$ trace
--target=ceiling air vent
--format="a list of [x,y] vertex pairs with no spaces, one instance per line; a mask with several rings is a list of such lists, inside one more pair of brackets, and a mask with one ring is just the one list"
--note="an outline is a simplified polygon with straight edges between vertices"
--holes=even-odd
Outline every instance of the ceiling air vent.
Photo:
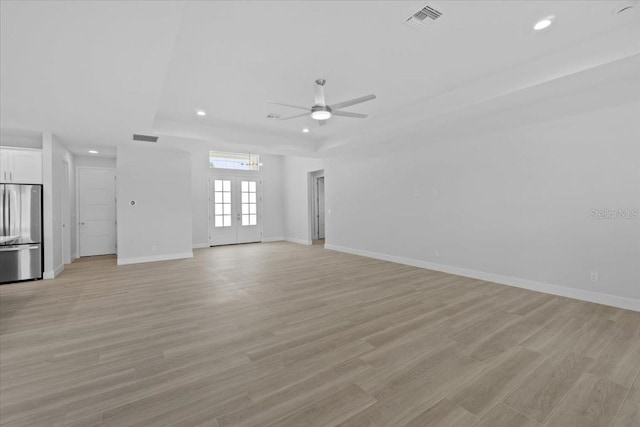
[[157,136],[144,135],[140,134],[133,134],[133,140],[136,141],[152,142],[155,143],[157,142],[158,138]]
[[420,29],[424,27],[426,21],[430,20],[434,21],[438,19],[442,16],[442,12],[439,11],[429,6],[426,6],[421,9],[406,19],[405,22],[409,25],[415,28]]

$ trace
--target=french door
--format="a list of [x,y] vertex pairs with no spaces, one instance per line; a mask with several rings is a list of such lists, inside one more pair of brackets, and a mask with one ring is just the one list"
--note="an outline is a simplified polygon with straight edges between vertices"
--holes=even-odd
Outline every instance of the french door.
[[209,242],[211,246],[243,243],[258,242],[262,241],[262,227],[260,179],[256,177],[226,176],[209,176]]

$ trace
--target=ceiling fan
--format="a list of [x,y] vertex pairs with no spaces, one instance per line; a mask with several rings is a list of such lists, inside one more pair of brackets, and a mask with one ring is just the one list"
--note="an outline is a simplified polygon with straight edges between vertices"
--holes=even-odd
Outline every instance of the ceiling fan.
[[363,119],[367,117],[367,114],[356,113],[344,111],[340,109],[375,99],[376,95],[372,94],[337,103],[330,105],[326,105],[324,94],[324,86],[327,80],[321,79],[315,80],[314,91],[315,103],[311,108],[271,101],[267,101],[268,103],[278,105],[305,110],[305,113],[287,117],[279,118],[279,120],[287,120],[306,116],[310,114],[311,118],[318,120],[320,125],[325,125],[327,120],[333,115],[343,117],[358,118]]

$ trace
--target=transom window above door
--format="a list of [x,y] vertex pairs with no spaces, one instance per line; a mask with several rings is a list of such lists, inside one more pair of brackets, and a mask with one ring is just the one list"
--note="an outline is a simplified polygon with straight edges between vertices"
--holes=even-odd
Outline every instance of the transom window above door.
[[209,160],[210,168],[219,169],[228,169],[252,171],[259,171],[261,164],[259,161],[259,155],[253,154],[210,151]]

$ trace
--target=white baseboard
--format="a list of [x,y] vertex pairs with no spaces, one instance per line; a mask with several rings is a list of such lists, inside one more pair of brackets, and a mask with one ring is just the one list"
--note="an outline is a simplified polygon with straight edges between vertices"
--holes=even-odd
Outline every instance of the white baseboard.
[[48,271],[44,271],[43,275],[43,279],[53,279],[59,275],[64,269],[64,264],[61,264],[58,266],[53,270]]
[[312,241],[310,240],[296,239],[298,238],[285,237],[284,240],[289,242],[306,245],[312,245]]
[[71,255],[71,262],[72,262],[76,259],[78,259],[78,255],[77,252]]
[[283,241],[286,239],[282,236],[277,236],[275,237],[269,237],[263,238],[262,242],[265,243],[272,242]]
[[193,252],[189,252],[185,253],[180,253],[150,256],[130,258],[117,258],[117,265],[124,265],[142,263],[161,261],[180,259],[193,258]]
[[211,246],[209,243],[194,243],[192,247],[194,249],[196,249],[207,248]]
[[329,244],[325,244],[325,249],[327,249],[387,261],[467,277],[540,292],[621,308],[640,312],[640,300],[563,286],[534,281],[464,268],[384,254]]

